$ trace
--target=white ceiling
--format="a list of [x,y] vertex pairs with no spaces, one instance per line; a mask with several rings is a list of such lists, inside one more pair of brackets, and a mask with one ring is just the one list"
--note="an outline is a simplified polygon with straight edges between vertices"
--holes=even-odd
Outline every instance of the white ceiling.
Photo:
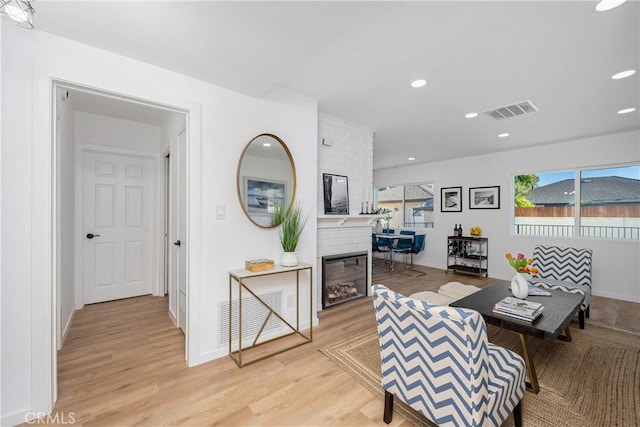
[[160,106],[146,104],[108,94],[98,94],[97,92],[84,90],[70,85],[68,87],[64,86],[66,94],[65,98],[69,101],[73,110],[125,120],[148,124],[159,127],[170,128],[178,128],[185,125],[185,115]]
[[[418,162],[436,161],[592,136],[640,129],[639,111],[621,116],[615,112],[626,107],[640,107],[639,73],[624,80],[611,80],[611,75],[624,69],[640,69],[640,2],[632,0],[609,12],[593,12],[594,1],[350,2],[176,2],[120,2],[36,1],[34,23],[38,29],[102,48],[257,97],[280,85],[317,99],[321,111],[374,129],[374,165],[376,169],[408,164],[410,155]],[[476,119],[464,119],[464,113],[489,109],[529,98],[541,111],[500,122],[482,114]],[[429,85],[413,90],[408,83],[417,78],[427,78]],[[506,139],[496,137],[501,132],[511,133]]]

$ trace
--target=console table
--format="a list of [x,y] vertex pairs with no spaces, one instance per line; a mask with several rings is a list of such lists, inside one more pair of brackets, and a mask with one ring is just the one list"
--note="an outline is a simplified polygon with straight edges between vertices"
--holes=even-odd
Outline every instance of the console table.
[[[274,269],[254,272],[245,269],[229,270],[229,355],[239,368],[248,365],[312,341],[312,312],[313,308],[312,303],[312,265],[301,263],[294,267],[283,267],[277,264]],[[247,286],[247,282],[254,278],[283,274],[295,274],[296,280],[296,294],[295,301],[296,319],[295,328],[258,295]],[[243,348],[242,325],[243,310],[242,309],[243,291],[247,292],[266,308],[269,312],[255,338],[250,346]],[[304,341],[264,354],[249,361],[243,361],[242,352],[292,335],[299,335]],[[309,331],[307,336],[300,331],[300,271],[309,270]],[[292,332],[258,343],[259,337],[273,314],[289,328]],[[233,314],[233,282],[237,283],[238,295],[238,349],[234,351],[232,347],[232,336]]]

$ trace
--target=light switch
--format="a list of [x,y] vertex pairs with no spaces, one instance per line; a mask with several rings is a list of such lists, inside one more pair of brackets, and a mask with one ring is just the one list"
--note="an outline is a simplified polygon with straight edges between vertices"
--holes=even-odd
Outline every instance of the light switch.
[[216,219],[219,220],[225,219],[225,211],[226,209],[224,204],[218,204],[220,205],[216,205]]

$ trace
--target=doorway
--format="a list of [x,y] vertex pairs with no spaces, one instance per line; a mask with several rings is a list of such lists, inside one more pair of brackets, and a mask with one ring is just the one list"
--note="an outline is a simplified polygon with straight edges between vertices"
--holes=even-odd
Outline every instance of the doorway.
[[[187,180],[174,184],[164,165],[163,150],[170,152],[177,150],[178,136],[181,131],[185,153],[188,146],[188,133],[185,129],[188,113],[179,109],[65,83],[53,82],[53,93],[55,98],[52,121],[54,125],[55,227],[55,314],[57,322],[54,341],[57,349],[61,348],[75,312],[86,304],[148,294],[164,296],[166,283],[171,284],[168,265],[175,257],[184,270],[184,293],[189,292],[186,272],[187,248],[183,246],[181,252],[165,254],[165,239],[185,241],[185,236],[165,236],[163,223],[171,224],[174,220],[164,198],[168,186],[175,187],[176,194],[187,194]],[[188,165],[183,154],[184,164],[175,165],[187,177]],[[176,228],[177,232],[186,230],[187,215],[182,215],[185,226]],[[187,306],[185,297],[184,330],[186,335]],[[187,355],[187,339],[185,339],[185,360]]]

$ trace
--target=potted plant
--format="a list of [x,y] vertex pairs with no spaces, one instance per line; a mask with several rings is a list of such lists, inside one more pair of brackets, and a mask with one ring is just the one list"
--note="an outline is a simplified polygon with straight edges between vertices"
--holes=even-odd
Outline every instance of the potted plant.
[[282,256],[280,260],[280,265],[287,267],[295,266],[299,263],[296,251],[300,237],[308,219],[309,215],[304,216],[302,206],[299,202],[295,202],[288,208],[283,204],[276,204],[273,211],[271,221],[273,226],[280,226],[279,233],[280,240],[283,252]]

